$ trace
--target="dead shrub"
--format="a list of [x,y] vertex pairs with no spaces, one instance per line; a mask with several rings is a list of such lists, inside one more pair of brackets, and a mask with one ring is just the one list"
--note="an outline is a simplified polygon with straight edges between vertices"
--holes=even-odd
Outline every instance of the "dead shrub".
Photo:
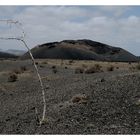
[[43,61],[42,64],[48,64],[48,62],[47,61]]
[[86,75],[87,74],[95,73],[96,72],[95,67],[89,67],[91,68],[87,68],[85,71]]
[[57,73],[58,72],[56,66],[54,64],[52,67],[52,71],[53,73]]
[[53,64],[52,69],[56,69],[56,66],[54,65]]
[[137,64],[136,67],[137,70],[140,70],[140,64]]
[[13,82],[17,81],[18,77],[16,73],[11,73],[8,78],[8,82]]
[[82,64],[83,69],[84,68],[87,68],[88,66],[84,64]]
[[46,67],[43,65],[38,66],[41,68],[42,68]]
[[114,66],[110,65],[112,66],[107,67],[107,71],[114,71]]
[[72,65],[73,62],[74,64],[74,60],[69,60],[68,65]]
[[101,71],[102,66],[98,64],[95,64],[94,66],[97,71]]
[[14,69],[12,72],[16,74],[21,74],[23,72],[19,69]]
[[53,73],[57,73],[58,72],[57,69],[53,69],[52,71]]
[[21,66],[20,68],[16,69],[15,68],[12,72],[16,74],[20,74],[25,72],[26,70],[27,72],[27,67],[25,66]]
[[73,60],[69,60],[69,63],[73,63],[75,61]]
[[73,99],[71,100],[73,104],[74,103],[79,103],[86,104],[88,99],[87,98],[85,95],[77,95],[71,98]]
[[132,66],[128,68],[132,71],[135,71],[136,69],[136,67]]
[[75,74],[79,74],[84,73],[84,69],[79,67],[75,69]]
[[85,72],[86,74],[90,74],[98,72],[102,72],[101,68],[103,67],[98,64],[95,64],[95,65],[86,69]]
[[40,63],[36,62],[34,63],[37,65]]
[[26,66],[22,66],[21,65],[20,70],[24,72],[25,71],[27,71],[27,67]]

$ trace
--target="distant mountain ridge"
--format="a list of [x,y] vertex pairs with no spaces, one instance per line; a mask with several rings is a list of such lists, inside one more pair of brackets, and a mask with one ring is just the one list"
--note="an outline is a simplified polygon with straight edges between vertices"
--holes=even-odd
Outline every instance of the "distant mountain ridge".
[[27,52],[28,51],[22,50],[10,49],[9,49],[4,52],[11,54],[18,56],[21,56]]
[[[88,60],[107,61],[116,61],[129,62],[129,61],[133,62],[138,61],[138,57],[123,49],[118,47],[114,47],[106,44],[90,40],[84,39],[80,39],[82,40],[65,40],[58,42],[52,42],[39,45],[30,50],[35,58],[41,58],[60,59],[67,59],[84,60]],[[29,55],[27,51],[21,58],[24,59],[28,59],[29,57]]]
[[12,58],[17,58],[17,56],[15,55],[4,52],[1,52],[0,50],[0,58],[5,58],[3,59]]

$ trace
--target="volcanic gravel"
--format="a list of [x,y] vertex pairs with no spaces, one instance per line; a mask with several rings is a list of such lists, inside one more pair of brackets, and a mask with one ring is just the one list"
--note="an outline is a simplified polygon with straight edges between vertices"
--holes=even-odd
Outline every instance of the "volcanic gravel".
[[[140,134],[140,72],[123,71],[119,70],[110,72],[105,72],[90,74],[75,74],[73,69],[65,69],[61,67],[57,67],[57,73],[53,73],[51,66],[47,66],[39,68],[43,81],[45,88],[45,93],[47,105],[46,116],[44,123],[40,126],[37,121],[35,112],[35,108],[37,108],[39,117],[40,119],[42,116],[42,110],[43,106],[42,97],[40,86],[34,70],[30,65],[30,63],[25,61],[25,62],[19,65],[26,65],[29,70],[27,72],[18,75],[18,80],[15,82],[7,82],[8,74],[6,73],[0,74],[0,134]],[[5,72],[10,70],[19,66],[18,62],[0,62],[0,68],[1,72]]]

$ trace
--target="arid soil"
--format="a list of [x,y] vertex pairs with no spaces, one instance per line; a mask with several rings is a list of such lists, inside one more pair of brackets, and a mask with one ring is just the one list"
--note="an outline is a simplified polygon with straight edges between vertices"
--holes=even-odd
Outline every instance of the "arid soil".
[[[41,118],[42,116],[43,103],[42,98],[41,89],[31,61],[29,60],[23,61],[15,60],[1,60],[0,63],[0,134],[140,134],[140,71],[134,68],[138,64],[118,63],[86,61],[80,61],[36,60],[44,84],[47,106],[45,122],[40,126],[38,123],[37,116],[34,109],[38,109],[38,117]],[[97,63],[102,66],[101,71],[93,73],[75,73],[75,69],[78,67],[83,67],[85,68],[93,65]],[[10,73],[16,73],[17,78],[14,82],[8,81]],[[106,68],[110,66],[113,66],[113,71]],[[23,70],[23,66],[27,68]]]

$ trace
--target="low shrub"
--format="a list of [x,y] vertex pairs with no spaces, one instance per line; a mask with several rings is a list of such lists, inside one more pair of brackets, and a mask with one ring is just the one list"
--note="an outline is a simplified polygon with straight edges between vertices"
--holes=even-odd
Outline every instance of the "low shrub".
[[14,69],[12,72],[16,74],[21,74],[23,72],[19,69]]
[[76,96],[72,97],[72,101],[71,99],[72,103],[79,103],[86,104],[88,100],[86,96],[84,95],[74,95]]
[[24,72],[25,71],[27,71],[27,67],[26,66],[22,66],[21,65],[20,70]]
[[17,81],[18,77],[16,73],[11,73],[8,78],[8,82],[13,82]]
[[23,73],[23,72],[27,71],[27,67],[25,66],[21,66],[21,67],[13,70],[12,73],[19,74]]
[[36,65],[38,65],[38,62],[35,62]]
[[57,69],[53,69],[52,71],[53,73],[57,73],[58,72]]
[[83,69],[84,68],[87,68],[88,66],[84,64],[82,64]]
[[56,69],[56,66],[54,65],[53,64],[52,69]]
[[97,71],[101,71],[102,66],[98,64],[95,64],[94,66]]
[[46,67],[43,65],[38,66],[41,68],[42,68]]
[[107,66],[107,71],[114,71],[114,66],[109,66],[108,68]]
[[75,71],[75,73],[78,74],[84,73],[84,69],[79,67],[80,68],[76,68]]
[[102,72],[101,67],[102,69],[102,66],[98,64],[93,65],[95,66],[90,67],[85,70],[85,73],[88,74],[99,72]]
[[140,70],[140,64],[137,64],[136,67],[137,70]]
[[47,61],[43,61],[42,64],[48,64],[48,62]]

